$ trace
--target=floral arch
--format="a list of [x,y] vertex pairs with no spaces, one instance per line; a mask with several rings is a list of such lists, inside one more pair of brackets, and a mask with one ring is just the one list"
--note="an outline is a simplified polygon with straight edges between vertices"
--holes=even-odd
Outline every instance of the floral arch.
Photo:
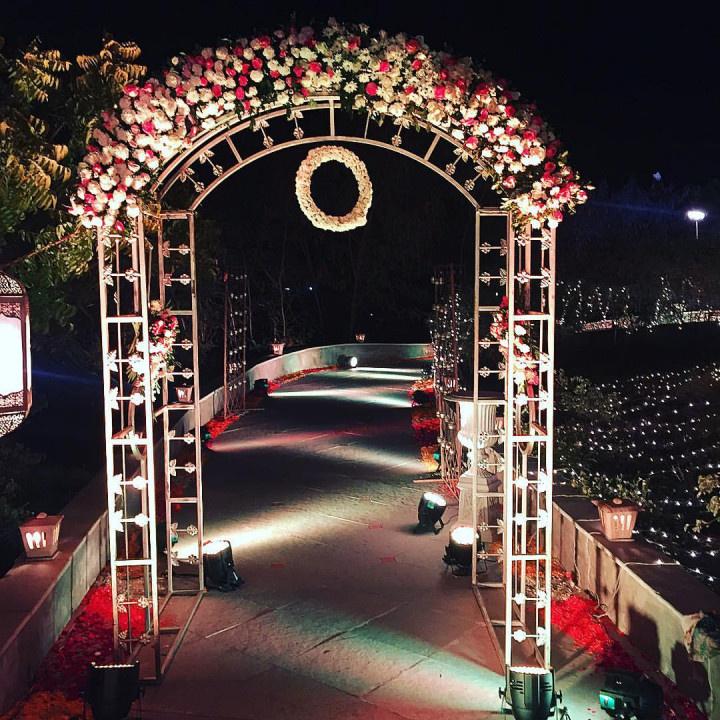
[[[469,60],[429,49],[421,37],[370,32],[366,26],[344,26],[332,20],[319,33],[310,28],[277,31],[174,57],[162,78],[126,86],[116,107],[102,114],[80,168],[70,211],[97,234],[104,383],[109,532],[116,649],[131,656],[149,654],[154,677],[161,677],[183,636],[204,589],[202,561],[198,562],[196,587],[174,588],[174,557],[167,551],[167,589],[163,603],[158,592],[158,507],[164,506],[164,543],[167,550],[178,536],[194,539],[198,558],[203,553],[202,453],[199,423],[180,432],[175,411],[200,413],[194,212],[211,192],[244,166],[281,149],[321,142],[376,145],[421,162],[461,192],[475,210],[474,413],[480,405],[478,378],[495,377],[504,387],[504,463],[503,536],[504,578],[498,585],[505,594],[505,663],[511,665],[521,643],[531,641],[540,666],[550,666],[550,605],[541,600],[551,595],[552,468],[555,229],[565,215],[587,200],[587,192],[550,127],[515,90]],[[191,613],[167,653],[160,642],[160,614],[177,593],[196,593]],[[480,243],[480,220],[488,216],[504,218],[504,239]],[[174,374],[192,382],[193,402],[174,402],[167,387]],[[483,208],[473,193],[482,178],[500,195],[500,208]],[[340,117],[361,117],[365,132],[344,135],[337,122]],[[420,150],[403,141],[404,130],[423,130],[428,143]],[[156,289],[162,307],[173,302],[173,316],[154,314],[150,301]],[[165,484],[156,483],[156,443],[161,438]],[[167,351],[188,356],[181,373],[166,364]],[[545,577],[546,590],[526,597],[527,579]],[[483,300],[483,291],[499,283],[507,300]],[[392,138],[377,139],[370,130],[384,121],[392,127]],[[501,359],[489,367],[479,357],[488,348],[500,349]],[[528,488],[536,493],[536,515],[528,516]],[[174,187],[187,188],[180,204],[170,200]],[[172,223],[183,225],[185,241],[167,230]],[[313,132],[306,122],[309,115],[324,118]],[[257,139],[250,153],[240,143],[247,135]],[[491,324],[488,337],[479,335],[482,316]],[[474,552],[473,586],[477,591],[477,556]],[[285,139],[276,142],[276,129],[284,124]],[[141,627],[132,627],[131,618],[141,612]],[[479,449],[478,421],[474,421],[475,449]],[[157,261],[158,274],[149,273],[149,262]],[[195,514],[191,521],[181,515],[190,507]],[[187,478],[178,496],[178,477]],[[478,495],[476,472],[471,496]],[[524,526],[535,523],[534,536]]]
[[400,127],[428,126],[442,131],[457,141],[465,156],[502,196],[503,204],[518,220],[553,226],[587,198],[587,191],[571,167],[556,137],[532,104],[522,100],[520,94],[468,59],[430,50],[421,38],[383,33],[371,34],[367,26],[345,26],[331,20],[319,34],[307,27],[247,38],[173,58],[162,79],[150,79],[142,85],[127,85],[116,108],[103,114],[79,171],[79,185],[70,209],[87,226],[123,231],[127,218],[139,215],[139,201],[149,194],[164,166],[220,126],[278,109],[291,115],[294,109],[312,105],[316,96],[336,95],[341,109],[364,113],[374,120],[389,118]]

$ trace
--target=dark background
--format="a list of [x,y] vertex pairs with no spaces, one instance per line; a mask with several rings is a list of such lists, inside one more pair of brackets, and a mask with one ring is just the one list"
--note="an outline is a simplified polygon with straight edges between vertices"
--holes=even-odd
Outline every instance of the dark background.
[[714,75],[717,68],[717,27],[708,3],[672,3],[664,10],[659,3],[581,3],[433,2],[250,2],[35,2],[16,0],[4,3],[0,32],[11,45],[38,35],[50,46],[57,46],[67,54],[94,50],[103,32],[139,42],[152,72],[174,53],[213,43],[219,38],[249,35],[253,29],[272,29],[288,22],[294,12],[300,24],[314,20],[321,25],[331,14],[340,20],[363,22],[375,28],[423,35],[432,48],[448,47],[461,55],[470,55],[499,76],[508,78],[527,98],[534,99],[572,152],[571,162],[589,179],[622,182],[629,176],[647,177],[658,169],[672,184],[703,183],[715,174],[713,166],[720,149],[716,121],[720,113],[720,102]]

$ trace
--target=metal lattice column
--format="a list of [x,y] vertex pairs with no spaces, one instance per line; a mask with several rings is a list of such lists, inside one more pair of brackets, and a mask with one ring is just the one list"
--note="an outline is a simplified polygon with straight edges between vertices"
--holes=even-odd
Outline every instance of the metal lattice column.
[[[138,218],[127,237],[103,230],[97,233],[104,398],[106,459],[110,562],[113,610],[114,646],[118,660],[133,657],[145,646],[152,645],[156,659],[160,655],[158,598],[152,392],[149,349],[147,275],[142,218]],[[139,629],[133,626],[133,607],[142,609],[144,622]]]
[[[164,446],[164,466],[168,595],[202,593],[204,589],[202,554],[203,532],[202,468],[197,295],[194,214],[190,212],[167,212],[160,215],[158,233],[158,277],[160,300],[178,319],[180,329],[174,348],[179,368],[167,374],[162,383],[161,404],[155,414],[162,418]],[[197,560],[197,578],[184,577],[181,585],[175,576],[172,552],[173,533],[177,534],[179,540],[191,540],[189,557]],[[179,378],[192,381],[192,403],[177,402],[171,396],[169,375],[177,382]],[[193,428],[181,434],[177,432],[175,426],[181,415],[192,408]],[[188,458],[187,447],[192,447],[192,460]],[[177,484],[185,486],[181,492],[174,489]],[[179,477],[189,482],[179,483]]]
[[[505,369],[499,341],[490,334],[496,314],[501,310],[501,298],[508,293],[508,240],[512,231],[509,215],[499,211],[476,212],[475,237],[473,344],[473,452],[476,459],[472,481],[472,514],[478,534],[475,541],[471,574],[473,588],[478,594],[482,589],[503,588],[501,581],[480,580],[478,559],[485,565],[487,560],[501,558],[503,553],[492,548],[503,530],[500,508],[503,499],[504,469],[502,458],[495,450],[501,439],[498,413],[505,405]],[[482,234],[483,221],[497,225],[486,240]],[[499,489],[487,489],[491,483],[500,485]],[[478,538],[484,542],[478,547]]]
[[[547,228],[533,229],[527,225],[508,244],[508,338],[515,339],[519,325],[525,331],[521,336],[533,349],[533,359],[527,360],[509,350],[506,380],[504,550],[505,613],[505,660],[507,667],[527,660],[527,643],[531,643],[537,662],[544,667],[550,667],[551,645],[551,618],[553,435],[553,392],[555,293],[555,230]],[[537,383],[516,384],[513,376],[536,373]]]
[[247,334],[249,307],[248,279],[246,273],[227,270],[225,277],[225,323],[224,346],[224,417],[244,411],[246,399],[246,364]]

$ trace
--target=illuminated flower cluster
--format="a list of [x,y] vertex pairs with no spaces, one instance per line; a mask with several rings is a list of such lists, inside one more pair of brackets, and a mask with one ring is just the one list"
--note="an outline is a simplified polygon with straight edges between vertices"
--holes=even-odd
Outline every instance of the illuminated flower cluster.
[[[527,387],[529,390],[528,394],[532,396],[532,390],[539,382],[537,361],[540,355],[529,334],[527,324],[522,321],[516,321],[514,327],[512,372],[515,384],[520,390]],[[498,341],[501,352],[507,365],[509,344],[508,331],[508,313],[509,301],[507,296],[503,296],[498,311],[494,314],[489,333]]]
[[[159,300],[150,301],[149,348],[142,341],[136,344],[128,359],[128,376],[131,381],[142,380],[145,366],[143,355],[147,349],[150,354],[151,379],[154,396],[159,390],[159,381],[174,370],[174,345],[177,341],[178,329],[178,318],[168,309],[162,307]],[[172,380],[171,374],[167,379]]]
[[[367,221],[367,214],[372,202],[372,185],[365,164],[355,153],[341,146],[320,146],[309,151],[308,155],[300,165],[296,174],[296,194],[301,210],[315,227],[329,231],[342,232],[364,226]],[[358,199],[354,207],[346,214],[342,216],[328,215],[320,209],[312,198],[311,187],[312,177],[316,169],[322,164],[331,161],[339,162],[351,171],[358,185]]]
[[369,114],[378,120],[388,116],[402,128],[427,123],[444,130],[463,145],[466,155],[504,198],[504,207],[513,210],[518,220],[555,225],[587,198],[586,189],[567,162],[559,141],[532,104],[526,102],[503,80],[497,80],[467,59],[429,49],[421,37],[369,33],[367,26],[344,26],[331,19],[320,34],[309,28],[282,30],[173,58],[161,81],[153,78],[141,85],[128,85],[114,110],[103,113],[79,170],[79,183],[70,208],[85,226],[124,231],[124,221],[139,214],[138,199],[149,192],[152,180],[168,160],[191,144],[195,136],[235,117],[249,118],[272,108],[301,106],[317,95],[339,95],[343,108]]

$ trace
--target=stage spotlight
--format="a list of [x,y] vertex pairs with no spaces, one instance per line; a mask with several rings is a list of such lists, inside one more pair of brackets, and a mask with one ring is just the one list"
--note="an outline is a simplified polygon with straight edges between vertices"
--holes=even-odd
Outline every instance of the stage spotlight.
[[562,701],[562,694],[555,689],[554,670],[548,668],[532,667],[510,667],[507,672],[505,688],[499,690],[500,698],[509,703],[515,720],[546,720],[554,714],[558,703]]
[[97,665],[91,662],[85,701],[90,705],[94,720],[122,720],[129,715],[133,702],[140,697],[139,662],[131,664],[105,665]]
[[342,369],[353,369],[357,367],[358,363],[358,359],[356,356],[352,356],[340,355],[338,359],[338,367]]
[[[446,509],[447,503],[443,496],[434,492],[425,492],[421,498],[418,507],[418,530],[422,531],[431,530],[437,534],[444,526],[441,519]],[[437,523],[441,526],[436,528]]]
[[230,543],[226,540],[213,540],[203,543],[203,562],[205,585],[208,589],[218,589],[224,592],[236,589],[244,582],[236,572]]
[[466,575],[470,573],[472,564],[473,542],[473,532],[475,535],[478,549],[484,549],[483,545],[479,540],[479,535],[470,527],[460,526],[455,528],[450,532],[449,543],[446,547],[443,561],[450,567],[455,575]]
[[663,694],[662,689],[648,678],[638,673],[622,671],[608,673],[604,684],[599,694],[600,707],[611,717],[626,720],[633,718],[640,720],[655,720],[661,716],[663,705]]

